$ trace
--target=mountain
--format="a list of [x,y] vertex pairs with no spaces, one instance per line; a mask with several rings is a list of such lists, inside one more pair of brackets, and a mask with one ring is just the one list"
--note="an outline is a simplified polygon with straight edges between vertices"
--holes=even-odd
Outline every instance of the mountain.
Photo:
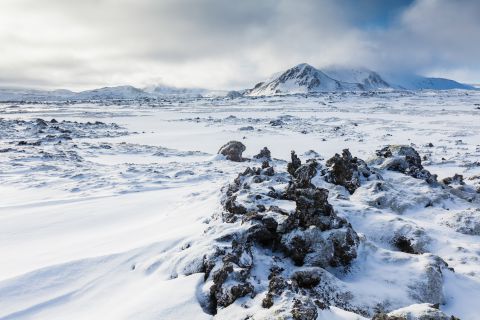
[[75,100],[126,100],[144,98],[151,96],[142,90],[131,86],[116,86],[114,87],[107,87],[79,92],[74,97]]
[[103,100],[133,100],[149,98],[155,99],[160,97],[181,96],[195,97],[200,96],[207,96],[216,93],[203,89],[178,88],[163,86],[153,86],[142,89],[127,85],[125,86],[120,86],[106,87],[90,90],[75,92],[63,89],[55,90],[45,90],[14,88],[0,88],[0,102],[12,101],[76,101]]
[[463,89],[472,90],[476,88],[452,80],[440,78],[430,78],[407,74],[388,74],[382,75],[374,71],[363,68],[354,69],[350,68],[335,67],[319,70],[308,64],[302,63],[274,76],[267,81],[259,83],[253,88],[245,91],[245,96],[262,96],[327,92],[346,91],[367,91],[390,90],[432,90]]
[[331,67],[323,70],[323,72],[332,78],[343,82],[354,83],[359,84],[362,90],[372,90],[385,89],[390,87],[389,83],[388,83],[377,73],[368,69],[364,68],[357,68],[359,69],[336,67]]
[[447,90],[454,89],[475,90],[475,87],[471,86],[472,85],[463,84],[453,80],[442,78],[422,77],[422,76],[407,74],[398,74],[386,73],[382,76],[389,82],[392,83],[392,87],[396,89],[413,90]]
[[162,86],[149,86],[143,89],[144,91],[153,95],[160,96],[202,96],[209,91],[205,89],[195,88],[179,88],[170,86],[166,86],[160,85]]
[[8,88],[0,88],[0,101],[43,101],[66,100],[71,99],[75,94],[74,92],[67,90],[63,89],[48,91],[44,90],[30,89]]
[[305,63],[302,63],[287,70],[279,75],[272,78],[264,82],[258,84],[252,89],[247,92],[247,96],[255,96],[302,93],[327,92],[332,91],[352,91],[361,90],[360,84],[354,83],[349,83],[336,80],[319,70]]

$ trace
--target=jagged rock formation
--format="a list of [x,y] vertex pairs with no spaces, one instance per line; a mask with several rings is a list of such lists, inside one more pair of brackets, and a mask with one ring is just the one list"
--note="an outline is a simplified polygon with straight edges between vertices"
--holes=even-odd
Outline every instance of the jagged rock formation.
[[[331,305],[373,319],[444,319],[445,314],[428,306],[424,308],[391,310],[416,303],[438,305],[444,303],[444,274],[453,271],[443,259],[428,252],[434,239],[420,226],[396,214],[397,210],[392,210],[393,216],[375,220],[378,225],[362,228],[363,221],[358,226],[368,232],[370,238],[360,237],[346,219],[336,213],[329,200],[329,182],[344,186],[353,195],[345,198],[341,189],[334,188],[333,192],[341,195],[341,205],[353,200],[362,192],[377,193],[371,186],[394,183],[393,179],[383,180],[379,173],[388,174],[374,166],[369,167],[363,160],[353,157],[347,149],[326,161],[327,167],[323,167],[316,158],[303,162],[293,150],[285,171],[276,167],[282,160],[272,160],[268,148],[263,148],[251,163],[261,167],[248,167],[223,189],[222,209],[210,234],[216,235],[215,244],[210,252],[204,256],[201,269],[205,274],[204,297],[201,301],[205,310],[222,318],[240,306],[246,309],[242,317],[261,319],[272,317],[284,319],[315,319],[328,313]],[[393,294],[383,297],[351,284],[346,278],[360,276],[369,270],[361,271],[364,259],[374,259],[368,265],[377,270],[376,263],[384,264],[387,272],[399,273],[398,278],[379,272],[380,280],[372,279],[367,280],[383,285],[390,284],[403,293],[399,299]],[[379,166],[385,165],[384,170],[393,170],[413,175],[424,174],[418,154],[413,148],[400,150],[384,149],[386,159],[395,158],[388,164],[379,160]],[[407,180],[411,187],[420,185],[429,190],[424,196],[430,198],[449,194],[449,187],[438,188],[437,182],[429,184],[406,177],[399,177],[398,182]],[[378,186],[392,197],[400,197],[395,192],[382,186]],[[382,207],[368,202],[367,210]],[[349,217],[357,222],[354,212]],[[416,203],[424,198],[414,198]]]
[[362,180],[367,180],[373,173],[365,162],[362,160],[352,156],[348,149],[344,149],[341,156],[336,154],[326,162],[327,167],[331,167],[326,177],[326,180],[332,183],[343,186],[352,194],[360,185]]
[[[290,314],[295,319],[316,319],[317,307],[325,308],[334,301],[341,303],[349,293],[338,294],[344,289],[336,283],[335,277],[322,268],[348,268],[350,263],[356,256],[359,237],[346,220],[337,216],[328,201],[328,191],[311,185],[311,180],[317,173],[317,164],[314,160],[303,165],[294,152],[292,152],[292,161],[288,166],[290,174],[276,173],[267,161],[263,161],[262,168],[248,168],[235,179],[225,190],[223,219],[225,223],[240,223],[241,228],[232,234],[221,237],[228,243],[211,256],[205,258],[204,265],[207,281],[211,281],[209,303],[207,307],[212,313],[231,304],[236,300],[245,296],[254,297],[260,289],[255,271],[263,266],[257,261],[268,262],[268,291],[262,301],[262,307],[270,308],[279,300],[290,300]],[[279,259],[287,259],[292,269],[286,271]],[[290,209],[280,207],[274,204],[287,202],[293,204]],[[280,184],[289,184],[284,191],[274,187]],[[306,289],[310,294],[302,294]]]
[[423,179],[428,183],[433,184],[437,182],[437,176],[432,174],[427,170],[423,168],[421,158],[417,151],[412,147],[404,145],[389,145],[379,150],[376,151],[377,159],[375,162],[382,169],[400,172],[418,179]]
[[261,160],[271,160],[271,154],[270,150],[266,147],[262,148],[259,153],[253,157],[254,159]]
[[240,162],[244,160],[242,156],[242,154],[245,150],[246,148],[244,144],[238,141],[230,141],[224,145],[219,149],[218,153],[223,155],[227,158],[226,159],[231,161]]
[[443,179],[442,178],[442,182],[446,185],[450,185],[452,184],[459,185],[465,185],[463,175],[455,174],[455,175],[451,177],[447,177]]

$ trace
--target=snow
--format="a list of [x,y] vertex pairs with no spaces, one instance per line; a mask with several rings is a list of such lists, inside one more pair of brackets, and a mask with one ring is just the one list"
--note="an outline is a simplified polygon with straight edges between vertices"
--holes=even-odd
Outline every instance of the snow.
[[321,92],[356,91],[374,91],[397,90],[439,90],[458,89],[475,90],[473,86],[462,84],[452,80],[439,78],[429,78],[411,74],[394,73],[390,72],[380,73],[364,68],[351,68],[339,66],[334,66],[322,69],[317,69],[305,63],[302,63],[281,73],[277,73],[267,80],[259,85],[245,92],[246,96],[265,96],[295,94],[309,94]]
[[[350,196],[343,187],[331,185],[319,178],[313,182],[330,190],[329,200],[339,216],[346,217],[362,238],[359,254],[348,273],[328,270],[342,288],[348,289],[355,297],[351,303],[372,309],[378,303],[389,312],[424,312],[417,284],[424,282],[427,267],[436,263],[435,255],[441,257],[454,271],[445,269],[441,286],[443,297],[442,312],[465,319],[477,319],[476,302],[480,296],[480,236],[462,230],[478,221],[479,200],[469,201],[470,189],[479,187],[480,131],[480,111],[474,107],[480,103],[478,91],[445,91],[361,93],[329,93],[308,97],[290,96],[232,99],[179,97],[167,101],[120,103],[84,103],[0,104],[0,256],[0,319],[211,319],[198,302],[205,296],[204,275],[198,267],[216,237],[235,225],[220,224],[214,217],[220,212],[221,188],[252,163],[234,163],[216,156],[218,148],[230,140],[242,141],[248,147],[243,155],[250,158],[266,145],[271,150],[277,170],[284,170],[292,149],[305,160],[316,151],[319,159],[327,159],[347,147],[354,155],[366,160],[373,159],[376,150],[387,144],[412,144],[423,158],[424,167],[442,178],[458,173],[463,175],[466,186],[449,189],[435,188],[418,179],[393,172],[380,171],[387,187],[383,193],[375,193],[372,181],[367,181]],[[245,298],[218,313],[217,319],[239,319],[242,315],[256,313],[259,317],[267,311],[255,304],[264,297],[260,294],[254,299]],[[421,254],[405,254],[393,246],[391,240],[396,233],[416,236]],[[319,319],[368,319],[362,315],[333,306],[328,310],[319,310]],[[293,210],[291,202],[279,202],[287,210]],[[37,122],[38,117],[48,122],[46,128]],[[271,126],[271,120],[281,120],[281,126]],[[389,200],[377,205],[378,197]],[[249,125],[254,130],[238,130]],[[59,124],[49,123],[54,117]]]

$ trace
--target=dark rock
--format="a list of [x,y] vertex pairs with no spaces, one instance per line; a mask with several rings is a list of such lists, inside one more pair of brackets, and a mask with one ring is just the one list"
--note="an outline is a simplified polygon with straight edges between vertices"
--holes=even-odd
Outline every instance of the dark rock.
[[272,126],[281,126],[285,123],[282,120],[278,119],[276,120],[272,120],[268,123]]
[[319,273],[314,271],[315,270],[302,270],[300,271],[296,271],[292,276],[292,280],[293,280],[297,283],[299,287],[304,288],[312,288],[319,284],[321,280],[320,274]]
[[294,151],[291,151],[291,162],[289,162],[287,166],[287,170],[292,176],[294,175],[296,170],[301,166],[301,161],[298,157]]
[[313,177],[317,174],[317,170],[316,169],[317,164],[315,161],[308,164],[301,165],[293,174],[293,175],[295,179],[295,183],[297,188],[307,188],[311,187],[311,181]]
[[256,159],[267,160],[271,160],[271,154],[270,150],[266,147],[264,147],[264,148],[260,150],[260,152],[256,155],[253,157]]
[[[262,168],[248,168],[229,185],[223,189],[225,196],[222,201],[225,211],[221,214],[225,223],[241,223],[242,227],[231,236],[231,247],[225,246],[225,252],[216,258],[214,267],[209,263],[204,266],[212,274],[207,278],[214,280],[210,290],[210,298],[213,312],[234,302],[237,298],[255,293],[255,287],[258,280],[258,274],[251,274],[257,254],[262,254],[261,259],[273,259],[274,253],[281,253],[282,257],[289,258],[296,266],[315,267],[347,267],[355,257],[359,241],[358,236],[345,219],[338,217],[328,202],[328,190],[314,186],[311,181],[317,173],[318,164],[314,160],[302,165],[300,159],[292,151],[292,161],[286,166],[291,175],[276,173],[267,161],[262,162]],[[261,303],[264,308],[269,308],[274,305],[277,297],[299,300],[292,310],[292,314],[298,319],[307,319],[316,315],[317,305],[327,309],[325,297],[320,295],[315,298],[318,303],[311,299],[305,300],[305,295],[300,293],[301,290],[314,290],[321,281],[320,277],[323,273],[305,268],[294,273],[286,272],[278,267],[272,267],[269,277],[269,288]],[[263,203],[268,197],[294,201],[296,209],[288,211],[272,205],[267,209]],[[262,193],[263,187],[254,184],[262,182],[268,185],[272,182],[289,185],[284,192],[276,192],[272,186]],[[242,201],[236,199],[240,194]],[[284,280],[291,277],[292,281]]]
[[422,166],[421,158],[417,151],[412,147],[404,145],[389,145],[375,152],[378,158],[378,162],[381,166],[382,169],[400,172],[418,179],[422,179],[431,184],[437,183],[437,176],[432,174]]
[[254,127],[252,126],[244,126],[246,127],[241,127],[237,130],[242,131],[253,131],[254,129]]
[[298,299],[294,299],[293,307],[291,313],[294,320],[316,320],[318,316],[317,308],[315,304],[309,299],[304,299],[304,301],[302,301]]
[[359,187],[362,179],[369,177],[372,173],[366,163],[362,160],[352,156],[348,149],[344,149],[341,156],[336,154],[326,162],[327,167],[331,167],[326,177],[326,180],[332,183],[343,186],[348,190],[350,194],[353,194],[355,190]]
[[38,118],[40,119],[36,119],[36,124],[39,128],[40,127],[44,128],[48,126],[47,122],[45,120]]
[[231,141],[221,147],[218,153],[221,154],[225,156],[227,160],[238,162],[245,161],[242,157],[242,153],[246,150],[246,148],[244,144],[238,141]]
[[442,180],[442,181],[445,185],[449,185],[453,184],[458,185],[465,185],[465,184],[463,176],[464,175],[456,174],[452,177],[447,177]]
[[378,313],[373,316],[372,320],[408,320],[404,317],[396,316],[389,316],[388,314],[381,312],[382,313]]
[[393,245],[402,252],[412,254],[417,254],[419,253],[415,251],[411,243],[411,240],[402,235],[399,236],[393,239]]

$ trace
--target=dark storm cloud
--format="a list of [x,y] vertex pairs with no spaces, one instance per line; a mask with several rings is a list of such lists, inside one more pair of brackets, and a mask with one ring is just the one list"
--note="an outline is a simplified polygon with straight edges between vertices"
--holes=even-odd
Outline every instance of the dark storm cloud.
[[59,0],[3,0],[0,4],[0,38],[4,52],[0,65],[3,81],[9,75],[19,83],[24,76],[25,84],[47,83],[54,87],[69,85],[79,87],[128,83],[136,85],[161,82],[182,86],[203,86],[220,88],[249,86],[273,72],[300,62],[308,62],[320,67],[331,64],[363,65],[374,68],[412,69],[427,72],[462,75],[465,79],[474,77],[479,70],[475,57],[479,55],[480,2],[473,0],[422,0],[412,1],[382,0],[326,0],[322,1],[258,0],[229,1],[223,0],[96,0],[71,1]]

